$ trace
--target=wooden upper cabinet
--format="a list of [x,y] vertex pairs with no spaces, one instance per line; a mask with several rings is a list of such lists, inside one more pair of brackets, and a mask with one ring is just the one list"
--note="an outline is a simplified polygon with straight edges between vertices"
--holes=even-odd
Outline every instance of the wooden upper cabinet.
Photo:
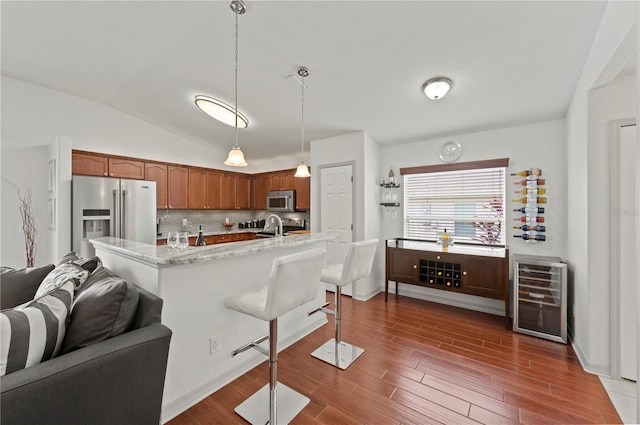
[[251,209],[251,175],[236,175],[236,209]]
[[235,173],[224,173],[222,176],[222,209],[251,209],[251,181],[252,179],[250,175]]
[[284,190],[295,190],[296,188],[296,180],[298,180],[299,179],[294,177],[295,171],[296,170],[286,170],[282,172],[281,173],[281,189]]
[[207,209],[206,192],[206,178],[207,170],[203,169],[190,167],[188,171],[189,177],[189,184],[188,205],[190,209]]
[[158,163],[151,163],[145,162],[145,180],[150,181],[156,181],[156,197],[157,209],[167,209],[168,207],[167,197],[168,193],[167,189],[168,181],[168,168],[166,164]]
[[295,182],[296,178],[294,176],[296,170],[284,170],[273,172],[268,174],[269,178],[269,190],[275,191],[280,190],[295,190]]
[[169,209],[188,209],[189,167],[174,165],[168,165],[168,201]]
[[296,202],[296,210],[303,210],[307,211],[310,210],[310,184],[311,178],[295,178]]
[[266,210],[267,207],[266,202],[266,197],[269,190],[270,180],[270,176],[267,174],[257,174],[253,176],[253,209],[258,210]]
[[213,209],[222,209],[222,181],[223,173],[216,171],[208,170],[206,178],[206,196],[208,208]]
[[282,187],[282,181],[281,174],[279,173],[273,173],[268,176],[269,180],[269,185],[268,190],[273,191],[280,190]]
[[79,151],[72,151],[72,174],[94,176],[135,179],[143,180],[145,177],[145,168],[144,161],[132,159],[116,157]]
[[189,209],[222,209],[221,187],[222,181],[222,172],[205,169],[191,167],[189,170]]
[[109,175],[109,158],[106,156],[81,152],[72,151],[72,174],[77,175],[97,176],[106,177]]
[[145,175],[145,169],[144,162],[130,159],[109,158],[109,177],[113,177],[131,179],[138,179],[143,180]]

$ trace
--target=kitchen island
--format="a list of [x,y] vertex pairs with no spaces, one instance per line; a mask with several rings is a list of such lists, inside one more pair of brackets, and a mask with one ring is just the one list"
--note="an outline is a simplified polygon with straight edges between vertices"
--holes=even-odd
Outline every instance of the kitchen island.
[[[267,284],[273,260],[281,256],[326,246],[326,242],[338,235],[313,233],[307,234],[198,247],[176,248],[146,244],[112,237],[104,237],[91,240],[104,266],[137,285],[160,296],[164,301],[162,321],[173,331],[164,390],[162,421],[167,421],[265,360],[265,356],[252,349],[232,359],[231,350],[268,333],[268,323],[224,308],[223,302],[225,298],[238,292]],[[325,314],[316,314],[307,317],[307,313],[325,303],[325,288],[320,284],[316,299],[284,315],[278,320],[279,350],[283,349],[328,322]]]

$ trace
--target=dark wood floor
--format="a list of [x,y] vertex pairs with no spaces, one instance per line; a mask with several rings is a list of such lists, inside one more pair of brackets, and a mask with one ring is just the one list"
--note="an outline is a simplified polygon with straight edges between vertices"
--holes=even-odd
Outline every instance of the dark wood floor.
[[[511,332],[505,329],[504,317],[481,313],[404,297],[391,296],[385,305],[383,293],[366,302],[343,298],[343,340],[364,348],[366,352],[344,372],[310,356],[311,352],[333,335],[333,318],[329,315],[329,323],[279,354],[279,381],[308,396],[312,401],[294,420],[294,424],[465,424],[622,423],[598,378],[583,371],[571,346]],[[171,421],[169,425],[245,423],[233,412],[234,407],[268,382],[268,366],[265,362],[218,391]],[[333,302],[333,293],[327,293],[327,299]]]

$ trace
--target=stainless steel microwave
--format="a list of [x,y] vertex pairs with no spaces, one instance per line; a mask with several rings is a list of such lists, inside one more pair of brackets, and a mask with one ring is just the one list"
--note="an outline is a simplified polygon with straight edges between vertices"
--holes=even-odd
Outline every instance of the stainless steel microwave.
[[295,211],[295,190],[284,190],[282,191],[271,191],[267,192],[267,210],[272,211],[287,212],[291,212]]

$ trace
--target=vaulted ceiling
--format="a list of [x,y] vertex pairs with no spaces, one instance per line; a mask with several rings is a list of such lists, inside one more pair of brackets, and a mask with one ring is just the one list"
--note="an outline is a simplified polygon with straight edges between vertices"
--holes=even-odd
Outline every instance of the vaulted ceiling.
[[[238,106],[250,119],[250,127],[240,131],[240,143],[248,161],[300,152],[300,93],[298,81],[287,77],[303,64],[310,69],[305,96],[305,142],[325,138],[364,129],[382,145],[416,141],[453,134],[564,117],[595,36],[607,2],[590,1],[246,1],[247,13],[239,17],[239,69]],[[194,105],[195,94],[206,94],[234,104],[234,14],[226,1],[5,1],[1,3],[2,75],[83,97],[112,107],[197,142],[214,145],[227,151],[233,144],[234,129],[203,114]],[[448,96],[438,101],[428,100],[420,90],[425,80],[444,75],[455,82]]]

